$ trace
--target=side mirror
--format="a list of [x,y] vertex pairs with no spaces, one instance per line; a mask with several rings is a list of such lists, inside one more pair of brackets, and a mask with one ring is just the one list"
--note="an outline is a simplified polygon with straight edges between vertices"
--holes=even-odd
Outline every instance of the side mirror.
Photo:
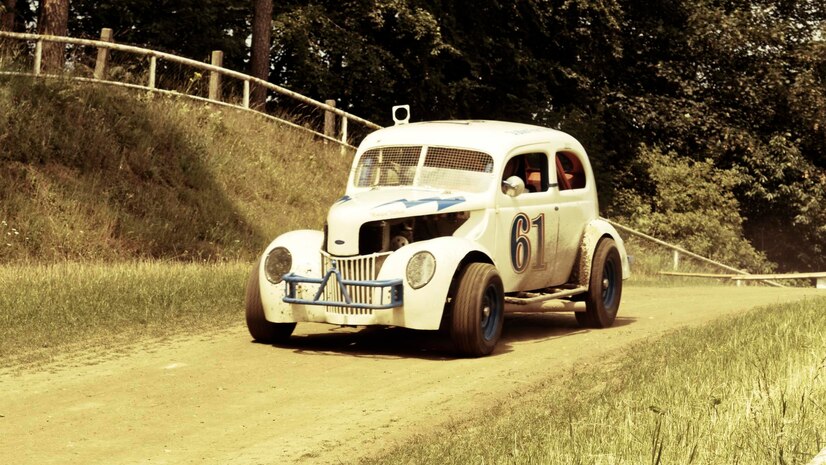
[[502,182],[502,189],[505,194],[511,197],[516,197],[520,195],[526,191],[526,187],[524,181],[519,177],[514,175],[508,178]]

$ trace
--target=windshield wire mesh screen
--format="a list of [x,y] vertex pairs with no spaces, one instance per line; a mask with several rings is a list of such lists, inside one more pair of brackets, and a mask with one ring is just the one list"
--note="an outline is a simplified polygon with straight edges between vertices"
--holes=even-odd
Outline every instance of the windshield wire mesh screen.
[[428,147],[421,171],[417,174],[417,167],[422,148],[402,146],[372,149],[364,153],[360,159],[356,171],[355,183],[357,187],[396,186],[423,186],[448,190],[456,190],[474,192],[484,191],[489,185],[492,175],[493,160],[488,154],[471,150],[436,147]]
[[490,184],[493,162],[489,154],[470,150],[435,147],[429,147],[426,157],[417,185],[453,190],[476,192],[484,191]]
[[388,147],[370,150],[364,153],[359,161],[356,178],[356,186],[361,187],[388,186],[412,185],[422,147],[403,147]]

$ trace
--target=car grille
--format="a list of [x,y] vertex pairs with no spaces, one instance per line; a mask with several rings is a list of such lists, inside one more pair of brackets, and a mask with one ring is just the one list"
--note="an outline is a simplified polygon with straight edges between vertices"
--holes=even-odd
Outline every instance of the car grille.
[[[332,269],[334,260],[343,280],[364,281],[376,280],[381,266],[389,253],[374,254],[365,256],[349,257],[334,257],[322,251],[322,269],[326,271]],[[370,305],[374,304],[374,292],[376,288],[356,285],[344,285],[353,304],[363,304]],[[337,282],[333,282],[336,278],[333,273],[324,291],[324,300],[331,302],[345,302],[346,300]],[[368,315],[373,313],[373,309],[333,306],[327,306],[327,312],[352,315]]]

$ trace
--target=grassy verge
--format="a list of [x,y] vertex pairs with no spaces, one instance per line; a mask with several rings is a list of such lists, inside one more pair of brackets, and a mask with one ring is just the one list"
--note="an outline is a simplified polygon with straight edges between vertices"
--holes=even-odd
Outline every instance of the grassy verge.
[[511,400],[472,419],[450,425],[427,435],[419,436],[380,457],[371,458],[361,463],[438,464],[662,464],[781,464],[808,463],[826,443],[826,301],[822,298],[769,308],[764,308],[699,328],[681,330],[655,342],[637,346],[605,362],[579,367],[563,380],[550,381],[534,389],[532,394]]
[[243,321],[243,304],[244,288],[251,264],[239,262],[216,264],[193,264],[150,262],[138,262],[126,264],[96,265],[69,263],[52,265],[0,266],[0,310],[0,366],[43,362],[76,346],[112,347],[147,337],[161,337],[181,333],[197,333],[205,330],[222,328]]
[[182,261],[215,261],[252,260],[275,235],[294,229],[322,227],[328,206],[343,193],[352,155],[341,156],[337,145],[323,144],[304,132],[292,130],[240,111],[216,108],[196,102],[70,82],[0,77],[0,263],[52,263],[61,261],[116,262],[138,259],[172,259]]

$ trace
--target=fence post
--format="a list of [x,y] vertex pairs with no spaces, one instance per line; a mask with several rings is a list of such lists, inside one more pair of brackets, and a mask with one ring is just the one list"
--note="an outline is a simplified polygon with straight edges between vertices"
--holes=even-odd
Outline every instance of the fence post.
[[[325,111],[324,130],[324,135],[331,137],[335,137],[335,129],[336,123],[335,118],[336,114],[328,110]],[[336,106],[336,101],[332,99],[329,99],[324,102],[329,106],[334,107]]]
[[157,59],[155,55],[150,56],[149,77],[148,87],[153,90],[156,88],[156,81]]
[[680,256],[679,252],[675,249],[673,252],[673,271],[678,271]]
[[250,107],[250,81],[248,80],[244,80],[243,85],[243,107],[247,109],[251,108]]
[[[211,71],[209,85],[209,99],[217,101],[221,101],[221,74],[215,71]],[[217,50],[212,52],[211,63],[214,66],[219,67],[223,67],[223,51]]]
[[340,152],[343,155],[347,153],[346,149],[346,145],[344,145],[348,143],[348,117],[342,117],[341,130],[341,139],[342,143]]
[[[102,80],[106,78],[107,69],[109,53],[109,49],[105,48],[98,48],[97,58],[94,73],[94,78],[98,80]],[[107,42],[113,42],[113,30],[110,28],[102,28],[100,36],[100,41]]]
[[41,71],[42,61],[42,54],[43,44],[42,40],[38,40],[36,43],[34,61],[34,67],[33,72],[35,76],[40,75]]

